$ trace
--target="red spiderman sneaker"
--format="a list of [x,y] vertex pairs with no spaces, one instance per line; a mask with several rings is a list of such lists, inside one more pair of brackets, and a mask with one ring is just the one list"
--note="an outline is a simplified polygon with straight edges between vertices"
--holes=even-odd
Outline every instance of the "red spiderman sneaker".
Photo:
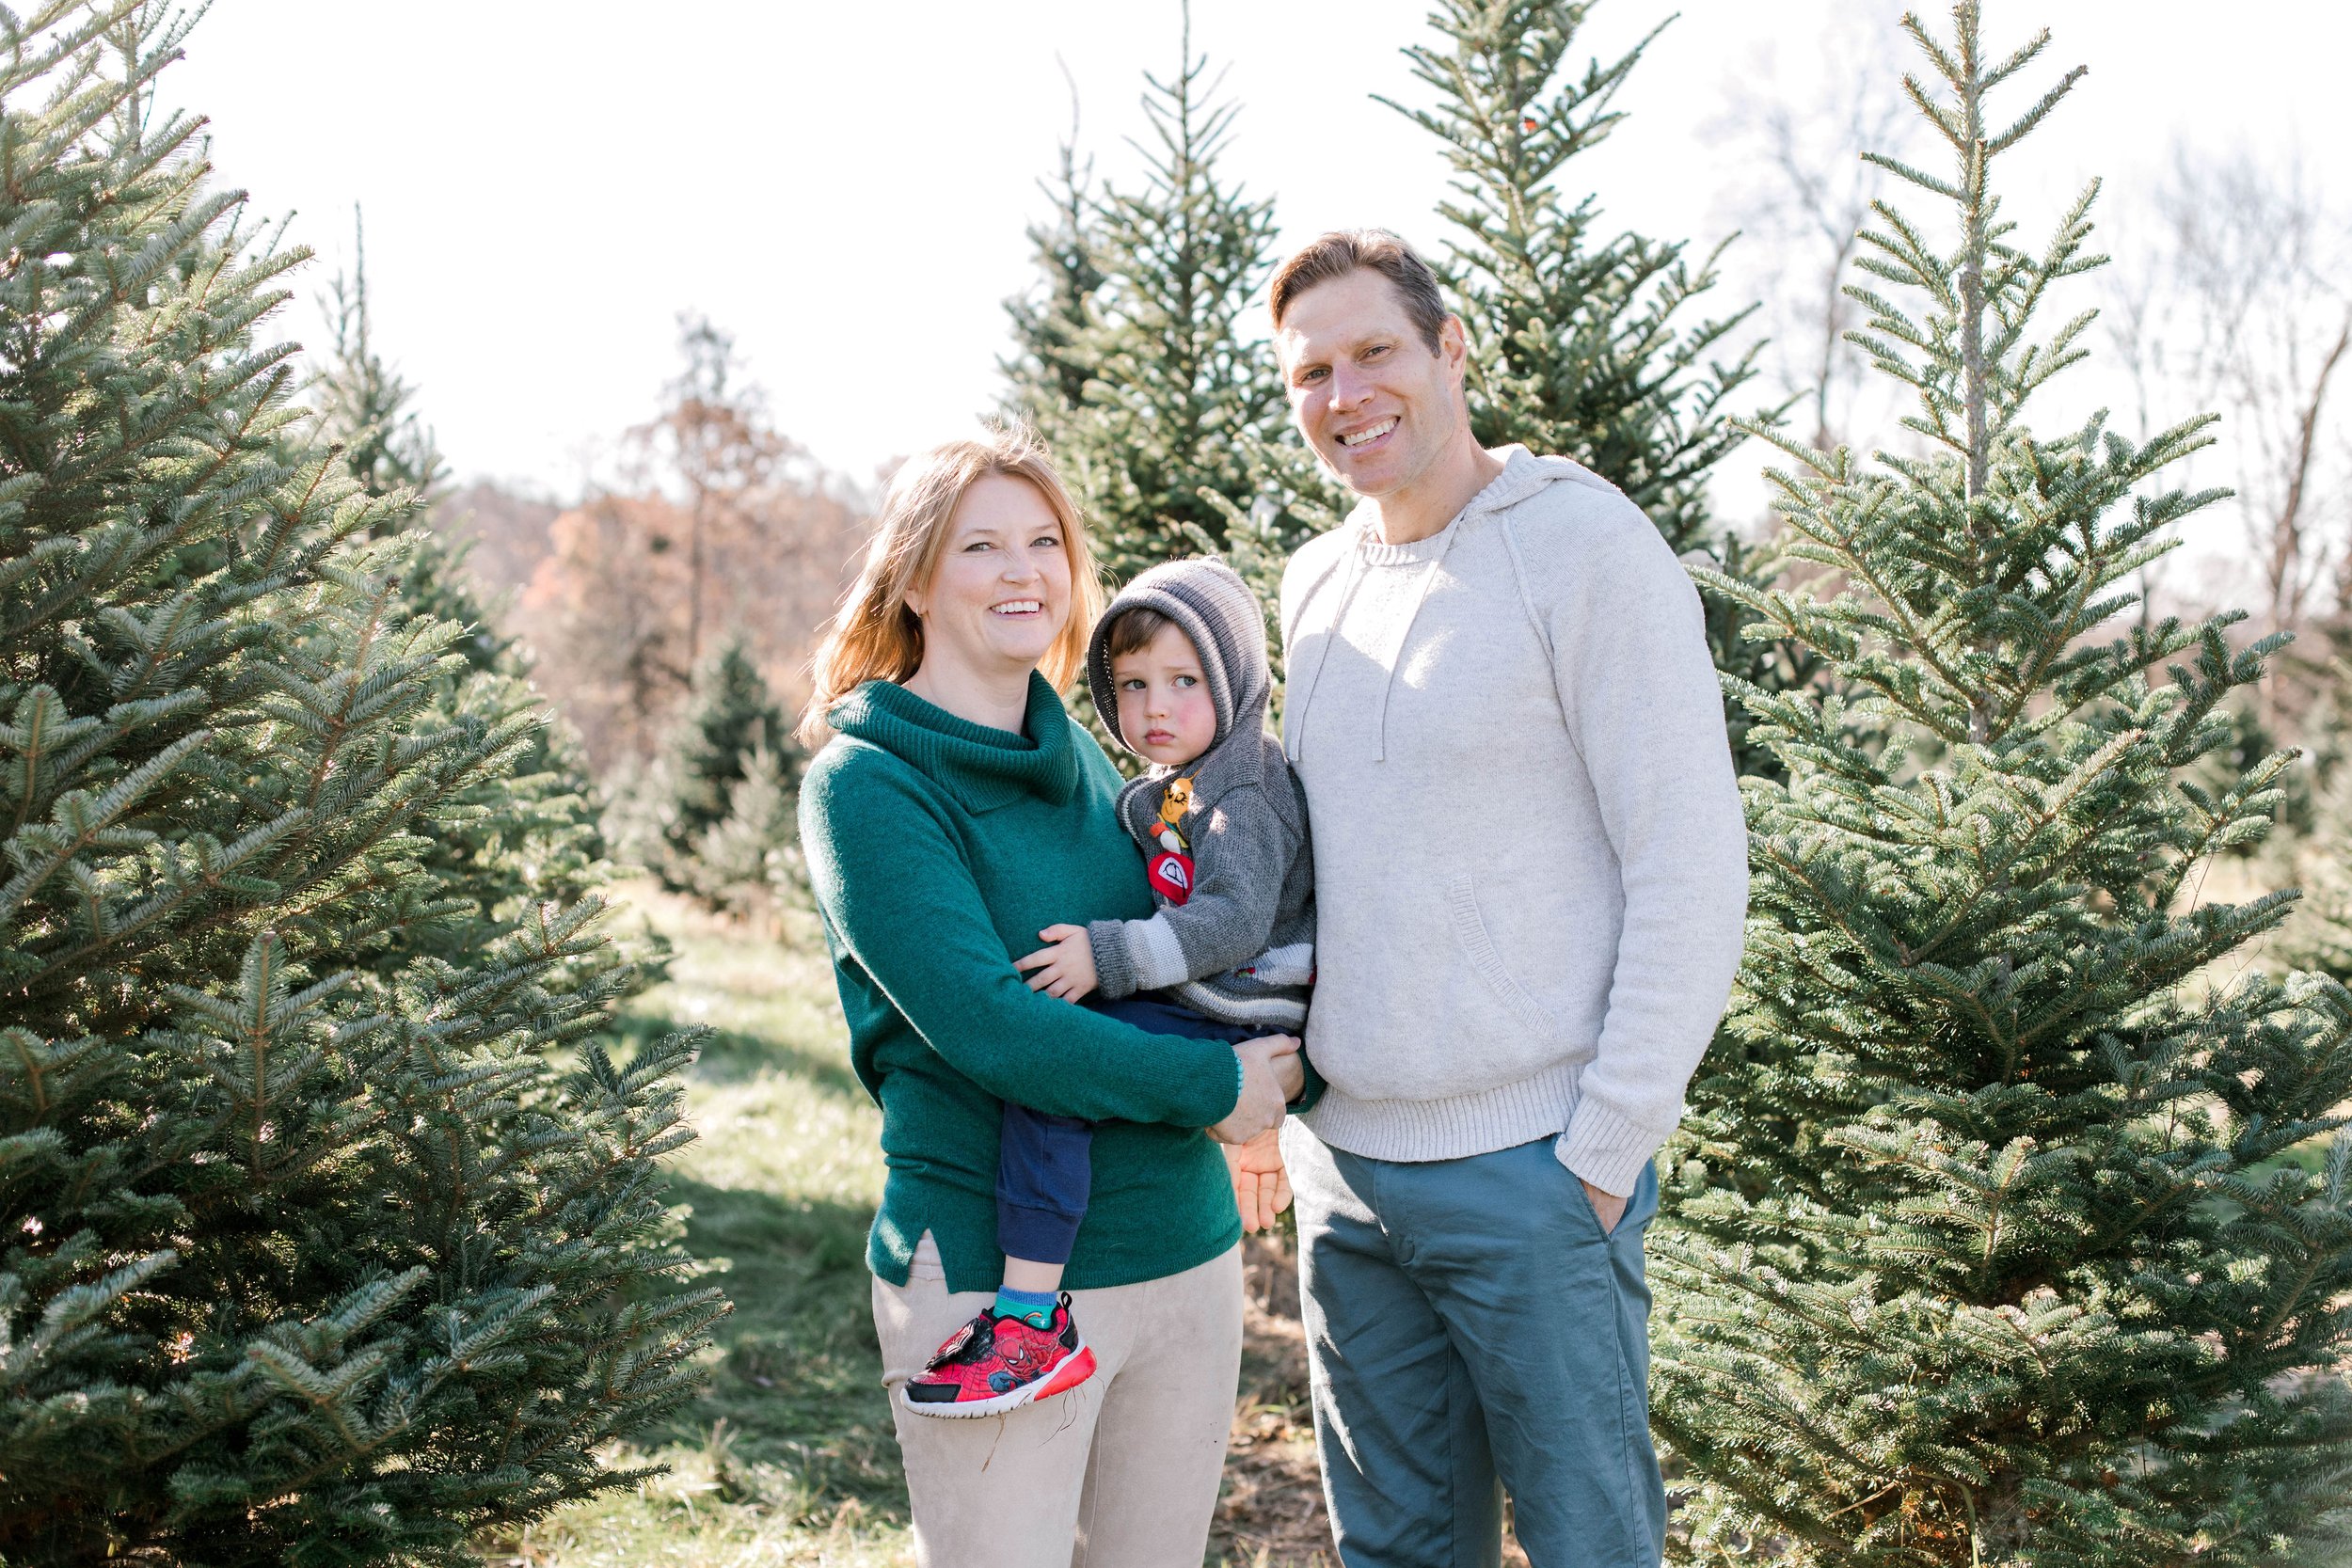
[[1016,1317],[998,1317],[986,1308],[942,1345],[921,1373],[906,1382],[903,1397],[910,1409],[923,1415],[956,1418],[995,1415],[1062,1393],[1087,1380],[1096,1370],[1095,1358],[1077,1330],[1071,1310],[1071,1296],[1062,1293],[1050,1329],[1041,1330]]

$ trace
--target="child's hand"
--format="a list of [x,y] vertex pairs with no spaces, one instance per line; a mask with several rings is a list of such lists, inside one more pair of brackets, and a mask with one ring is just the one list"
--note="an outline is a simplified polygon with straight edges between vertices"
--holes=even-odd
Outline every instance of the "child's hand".
[[1073,1003],[1097,988],[1098,979],[1087,927],[1064,924],[1045,927],[1039,936],[1050,945],[1015,961],[1017,970],[1037,972],[1028,980],[1029,988]]

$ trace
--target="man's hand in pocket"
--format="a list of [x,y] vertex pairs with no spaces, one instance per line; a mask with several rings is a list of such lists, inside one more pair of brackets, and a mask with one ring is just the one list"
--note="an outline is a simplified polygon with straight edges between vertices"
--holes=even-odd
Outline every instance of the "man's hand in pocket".
[[1580,1181],[1605,1234],[1612,1234],[1622,1217],[1629,1198],[1609,1194],[1580,1178]]

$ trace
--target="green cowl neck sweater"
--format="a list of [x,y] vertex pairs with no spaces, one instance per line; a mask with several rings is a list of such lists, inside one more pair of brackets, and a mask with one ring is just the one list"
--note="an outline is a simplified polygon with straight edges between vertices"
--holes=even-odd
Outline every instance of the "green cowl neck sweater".
[[1138,853],[1113,816],[1120,778],[1092,738],[1070,720],[1050,684],[1033,675],[1022,736],[964,721],[889,682],[868,681],[830,710],[836,735],[812,763],[802,788],[801,831],[860,1080],[881,1106],[887,1180],[869,1239],[868,1262],[880,1278],[903,1286],[919,1236],[932,1232],[952,1291],[994,1289],[1001,1277],[993,1200],[1002,1102],[1097,1121],[1089,1207],[1064,1279],[1071,1289],[1103,1288],[1167,1276],[1216,1257],[1240,1238],[1225,1164],[1201,1129],[1228,1116],[1239,1099],[1240,1065],[1226,1044],[1152,1035],[1029,990],[1012,960],[1038,948],[1045,926],[1149,917],[1153,910]]

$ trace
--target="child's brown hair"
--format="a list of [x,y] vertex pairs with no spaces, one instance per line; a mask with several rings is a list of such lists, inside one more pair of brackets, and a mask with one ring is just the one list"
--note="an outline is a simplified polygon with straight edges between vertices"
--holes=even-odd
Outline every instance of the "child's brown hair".
[[1108,656],[1115,657],[1136,654],[1145,649],[1163,628],[1173,624],[1169,617],[1148,606],[1133,605],[1118,612],[1104,629]]

